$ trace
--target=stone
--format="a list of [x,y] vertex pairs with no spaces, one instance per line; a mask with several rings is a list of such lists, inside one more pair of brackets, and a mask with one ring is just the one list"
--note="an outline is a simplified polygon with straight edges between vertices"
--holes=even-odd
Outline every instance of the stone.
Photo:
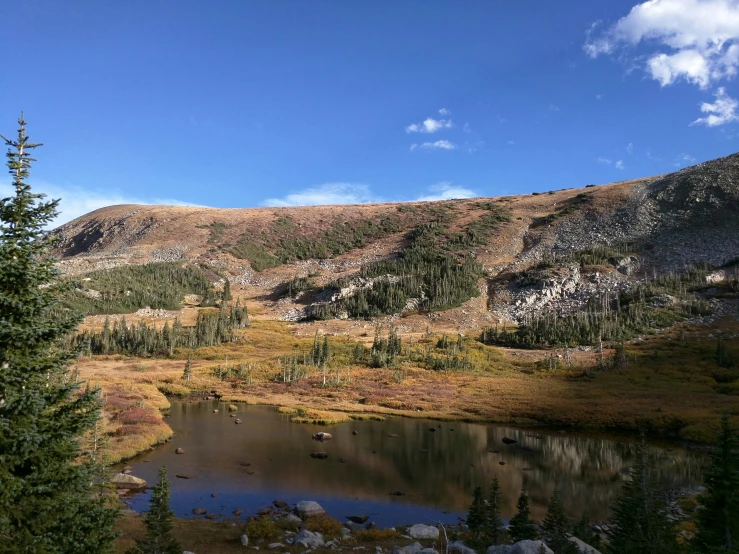
[[502,441],[505,444],[513,444],[519,442],[515,439],[503,436]]
[[317,516],[325,514],[325,510],[317,503],[313,501],[301,501],[297,503],[295,510],[297,515],[302,519],[309,517]]
[[276,507],[280,509],[287,508],[290,506],[285,502],[281,500],[276,499],[272,502],[275,507]]
[[353,431],[352,432],[353,435],[358,435],[358,431],[355,430]]
[[569,537],[569,540],[574,543],[577,547],[580,554],[602,554],[598,550],[576,537],[572,536],[574,537]]
[[390,438],[394,438],[398,437],[398,434],[393,433],[389,433],[387,436]]
[[334,437],[329,433],[324,432],[320,432],[315,434],[311,437],[315,440],[322,441],[330,440]]
[[268,544],[268,549],[275,550],[273,549],[284,548],[285,545],[283,543],[279,542],[275,543],[272,543]]
[[206,520],[207,519],[213,520],[218,518],[219,517],[218,514],[212,513],[207,513],[205,516]]
[[257,515],[263,516],[268,515],[272,513],[272,508],[270,507],[266,508],[264,508],[257,511]]
[[235,424],[241,424],[242,422],[242,420],[238,418],[237,417],[234,421]]
[[403,547],[395,546],[392,551],[392,554],[418,554],[422,550],[423,546],[417,542],[415,542],[410,545]]
[[438,539],[439,535],[439,531],[437,527],[432,526],[423,524],[415,524],[410,527],[407,532],[410,537],[414,539],[422,539],[420,540],[429,539],[434,540]]
[[185,450],[183,448],[179,447],[175,449],[175,453],[178,454],[184,454],[185,452]]
[[193,514],[198,515],[205,515],[207,512],[207,510],[203,508],[194,508],[193,510]]
[[129,474],[118,473],[111,478],[111,482],[116,488],[127,489],[141,489],[146,487],[147,483],[144,479],[139,478]]
[[247,535],[246,534],[242,534],[240,537],[240,540],[243,547],[247,547],[249,543],[249,540]]
[[193,552],[189,551],[183,551],[183,554],[194,554]]
[[352,522],[359,524],[364,524],[369,518],[369,516],[365,515],[361,515],[363,516],[348,516],[345,518]]
[[459,540],[453,542],[448,545],[447,552],[450,554],[476,554],[475,550],[466,546],[463,541]]
[[232,511],[233,515],[238,517],[239,516],[245,512],[241,509],[236,509]]
[[389,495],[396,496],[403,496],[406,494],[403,492],[398,490],[394,490],[389,493]]
[[288,514],[281,518],[282,521],[286,521],[296,526],[298,526],[302,524],[302,522],[301,518],[293,514]]
[[312,532],[304,529],[294,538],[294,544],[306,548],[314,549],[323,546],[324,542],[323,538],[321,534],[316,532]]
[[514,545],[502,545],[492,546],[487,549],[486,554],[554,554],[552,550],[548,548],[544,542],[539,540],[525,540],[512,544]]
[[311,457],[315,459],[327,459],[329,455],[325,452],[314,452],[310,454]]
[[214,413],[218,413],[219,411],[218,409],[214,409],[213,412]]
[[419,551],[419,554],[439,554],[438,551],[433,548],[432,548],[428,547],[430,548],[425,548]]

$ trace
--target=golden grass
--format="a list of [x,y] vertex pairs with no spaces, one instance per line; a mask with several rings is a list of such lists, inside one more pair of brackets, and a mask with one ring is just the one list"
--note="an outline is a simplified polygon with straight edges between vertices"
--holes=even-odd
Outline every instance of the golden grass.
[[315,409],[298,408],[296,414],[290,420],[295,423],[304,423],[324,425],[330,425],[345,422],[349,420],[347,414],[340,412],[315,410]]

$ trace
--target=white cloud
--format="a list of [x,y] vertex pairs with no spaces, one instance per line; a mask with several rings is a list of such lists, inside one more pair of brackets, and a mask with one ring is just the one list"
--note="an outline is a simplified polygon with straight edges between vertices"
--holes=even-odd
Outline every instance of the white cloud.
[[468,122],[466,122],[463,127],[463,131],[466,133],[470,133],[471,132],[471,128]]
[[381,198],[375,196],[367,185],[358,183],[337,182],[335,183],[326,183],[315,187],[311,187],[298,192],[291,193],[282,198],[269,198],[262,202],[262,206],[275,206],[275,207],[321,205],[356,204],[382,202]]
[[614,164],[614,166],[615,168],[620,170],[624,169],[624,164],[622,160],[617,160]]
[[451,111],[445,108],[442,108],[438,110],[438,113],[443,116],[446,116],[451,115]]
[[413,151],[417,149],[428,150],[435,150],[439,149],[448,150],[452,150],[457,149],[457,145],[447,140],[439,140],[434,142],[426,142],[419,144],[412,144],[409,150]]
[[599,163],[607,164],[611,164],[612,162],[613,161],[609,159],[604,157],[598,157],[596,161]]
[[657,49],[647,56],[644,68],[650,76],[665,87],[681,79],[705,89],[714,82],[734,76],[739,68],[739,0],[648,0],[633,7],[629,13],[612,26],[599,33],[599,23],[594,23],[588,31],[584,49],[592,59],[604,54],[614,54],[629,46],[634,47],[642,43],[653,44]]
[[627,153],[632,154],[633,152],[633,143],[629,142],[626,148]]
[[597,100],[601,100],[603,98],[603,94],[596,94],[596,96],[595,96]]
[[739,114],[736,112],[739,107],[739,101],[727,95],[724,88],[720,86],[715,95],[717,100],[713,103],[704,102],[700,105],[701,112],[709,115],[695,120],[691,125],[699,124],[703,124],[709,127],[713,127],[732,122],[739,121]]
[[697,161],[692,155],[685,153],[681,153],[677,158],[674,164],[675,167],[682,167],[688,165],[693,164]]
[[[59,206],[60,213],[49,227],[54,228],[95,210],[109,206],[125,204],[158,204],[184,206],[197,206],[195,204],[173,199],[150,198],[146,199],[128,196],[117,191],[105,191],[95,190],[74,186],[62,186],[36,181],[32,183],[33,192],[47,194],[46,200],[55,199],[61,199]],[[1,183],[0,188],[0,197],[5,198],[13,195],[14,191],[10,183]]]
[[421,123],[416,123],[408,125],[405,129],[406,133],[412,133],[416,132],[421,133],[434,133],[445,128],[450,128],[453,126],[453,122],[449,119],[435,119],[428,117]]
[[454,184],[448,181],[445,181],[432,186],[429,188],[430,194],[420,196],[415,201],[434,201],[467,198],[475,197],[476,195],[473,191]]

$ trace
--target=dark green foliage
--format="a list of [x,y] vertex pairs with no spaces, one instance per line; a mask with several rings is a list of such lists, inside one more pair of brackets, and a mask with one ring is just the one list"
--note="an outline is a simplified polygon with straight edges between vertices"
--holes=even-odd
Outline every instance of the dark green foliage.
[[588,513],[585,511],[582,515],[580,520],[573,526],[572,533],[574,536],[596,549],[601,549],[601,542],[600,535],[594,531]]
[[530,516],[529,496],[524,488],[517,502],[517,513],[510,519],[508,532],[512,541],[517,542],[523,540],[532,540],[536,539],[537,533],[535,525]]
[[654,466],[648,457],[645,437],[643,435],[636,448],[636,460],[631,469],[631,479],[624,484],[614,506],[608,532],[609,544],[607,550],[608,554],[642,554],[646,552],[653,554],[673,554],[678,551],[673,526],[667,518],[667,512],[664,500],[664,493],[659,486]]
[[230,228],[230,226],[222,222],[213,222],[207,225],[199,225],[195,228],[205,228],[209,229],[209,237],[207,242],[210,244],[218,244],[222,241],[224,233],[226,229]]
[[396,357],[400,355],[402,351],[402,340],[394,327],[390,328],[387,339],[380,336],[380,328],[376,327],[374,340],[370,352],[370,366],[375,368],[390,367],[394,365]]
[[480,539],[485,531],[487,518],[485,502],[484,501],[482,488],[478,486],[474,490],[473,497],[473,501],[469,509],[466,522],[470,531],[476,539]]
[[173,536],[173,530],[174,512],[169,508],[170,494],[170,483],[167,476],[166,466],[162,466],[159,471],[159,480],[153,491],[149,504],[149,508],[145,516],[146,536],[143,540],[137,541],[137,546],[129,550],[126,554],[181,554],[183,550],[179,543]]
[[68,364],[75,354],[62,346],[62,339],[77,328],[80,316],[67,312],[58,315],[58,297],[68,291],[69,283],[60,279],[50,254],[54,241],[44,229],[57,215],[58,201],[43,202],[43,195],[33,193],[26,182],[32,162],[30,151],[40,145],[31,143],[25,133],[25,122],[21,116],[17,140],[3,139],[9,148],[7,156],[14,192],[13,196],[0,200],[0,552],[31,554],[82,554],[108,552],[115,536],[113,529],[116,510],[109,508],[99,486],[94,484],[99,475],[98,466],[81,447],[82,438],[96,427],[101,407],[98,390],[79,387],[69,375]]
[[286,289],[286,293],[288,297],[293,297],[300,293],[313,289],[315,287],[315,283],[308,277],[296,277],[287,283]]
[[493,478],[488,499],[486,514],[486,529],[485,534],[489,544],[495,545],[504,544],[507,539],[507,534],[501,517],[502,495],[500,484],[497,478]]
[[556,554],[579,554],[579,550],[575,544],[568,540],[568,535],[571,525],[565,513],[563,505],[560,496],[559,489],[555,488],[554,492],[550,500],[547,512],[544,520],[542,524],[542,529],[547,539],[547,543]]
[[715,358],[718,366],[722,368],[731,368],[735,366],[735,361],[732,355],[727,351],[726,346],[723,340],[719,337],[717,344],[716,350],[716,354]]
[[670,274],[661,276],[636,286],[615,296],[608,294],[591,297],[586,308],[571,315],[561,316],[553,312],[538,314],[523,321],[515,331],[504,329],[499,331],[497,327],[483,329],[480,339],[482,343],[522,348],[534,348],[543,345],[597,345],[600,338],[609,341],[623,341],[656,328],[666,327],[686,318],[711,314],[710,304],[702,300],[697,300],[690,291],[690,287],[700,282],[701,272],[692,270],[681,274]]
[[711,456],[711,465],[704,475],[704,483],[706,490],[701,499],[702,508],[697,513],[697,531],[693,543],[695,552],[709,554],[739,552],[739,434],[730,424],[728,414],[723,414],[716,447]]
[[183,327],[178,318],[170,328],[168,321],[160,330],[143,322],[128,325],[124,316],[111,325],[107,318],[102,331],[86,331],[77,335],[70,340],[71,345],[93,354],[125,354],[142,357],[155,356],[171,356],[177,348],[196,348],[215,345],[235,340],[235,330],[246,328],[249,324],[247,309],[238,303],[228,309],[223,304],[219,310],[200,310],[194,327]]
[[225,279],[224,286],[221,297],[221,303],[225,303],[231,300],[232,299],[232,295],[231,291],[230,282],[228,279]]
[[147,264],[125,266],[91,272],[84,275],[84,279],[78,283],[80,288],[66,292],[62,297],[62,304],[73,310],[89,314],[110,314],[131,313],[147,306],[156,309],[180,310],[184,294],[197,294],[205,297],[205,303],[211,303],[214,298],[209,280],[201,267],[173,262],[156,262]]

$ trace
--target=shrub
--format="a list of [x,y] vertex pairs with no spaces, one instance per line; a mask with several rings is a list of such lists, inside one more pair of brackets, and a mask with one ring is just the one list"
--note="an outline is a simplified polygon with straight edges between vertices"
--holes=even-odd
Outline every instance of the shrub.
[[257,519],[253,519],[246,524],[246,534],[251,539],[275,539],[280,535],[280,531],[276,523],[267,517],[264,516]]
[[305,528],[310,531],[314,532],[318,532],[322,534],[325,540],[331,540],[341,536],[342,534],[343,525],[337,520],[325,514],[323,515],[307,518],[305,522]]
[[161,421],[156,415],[145,409],[136,407],[132,407],[118,415],[120,420],[124,424],[157,424]]
[[395,531],[391,529],[361,529],[355,533],[355,537],[358,542],[371,542],[387,540],[398,538],[399,534]]

